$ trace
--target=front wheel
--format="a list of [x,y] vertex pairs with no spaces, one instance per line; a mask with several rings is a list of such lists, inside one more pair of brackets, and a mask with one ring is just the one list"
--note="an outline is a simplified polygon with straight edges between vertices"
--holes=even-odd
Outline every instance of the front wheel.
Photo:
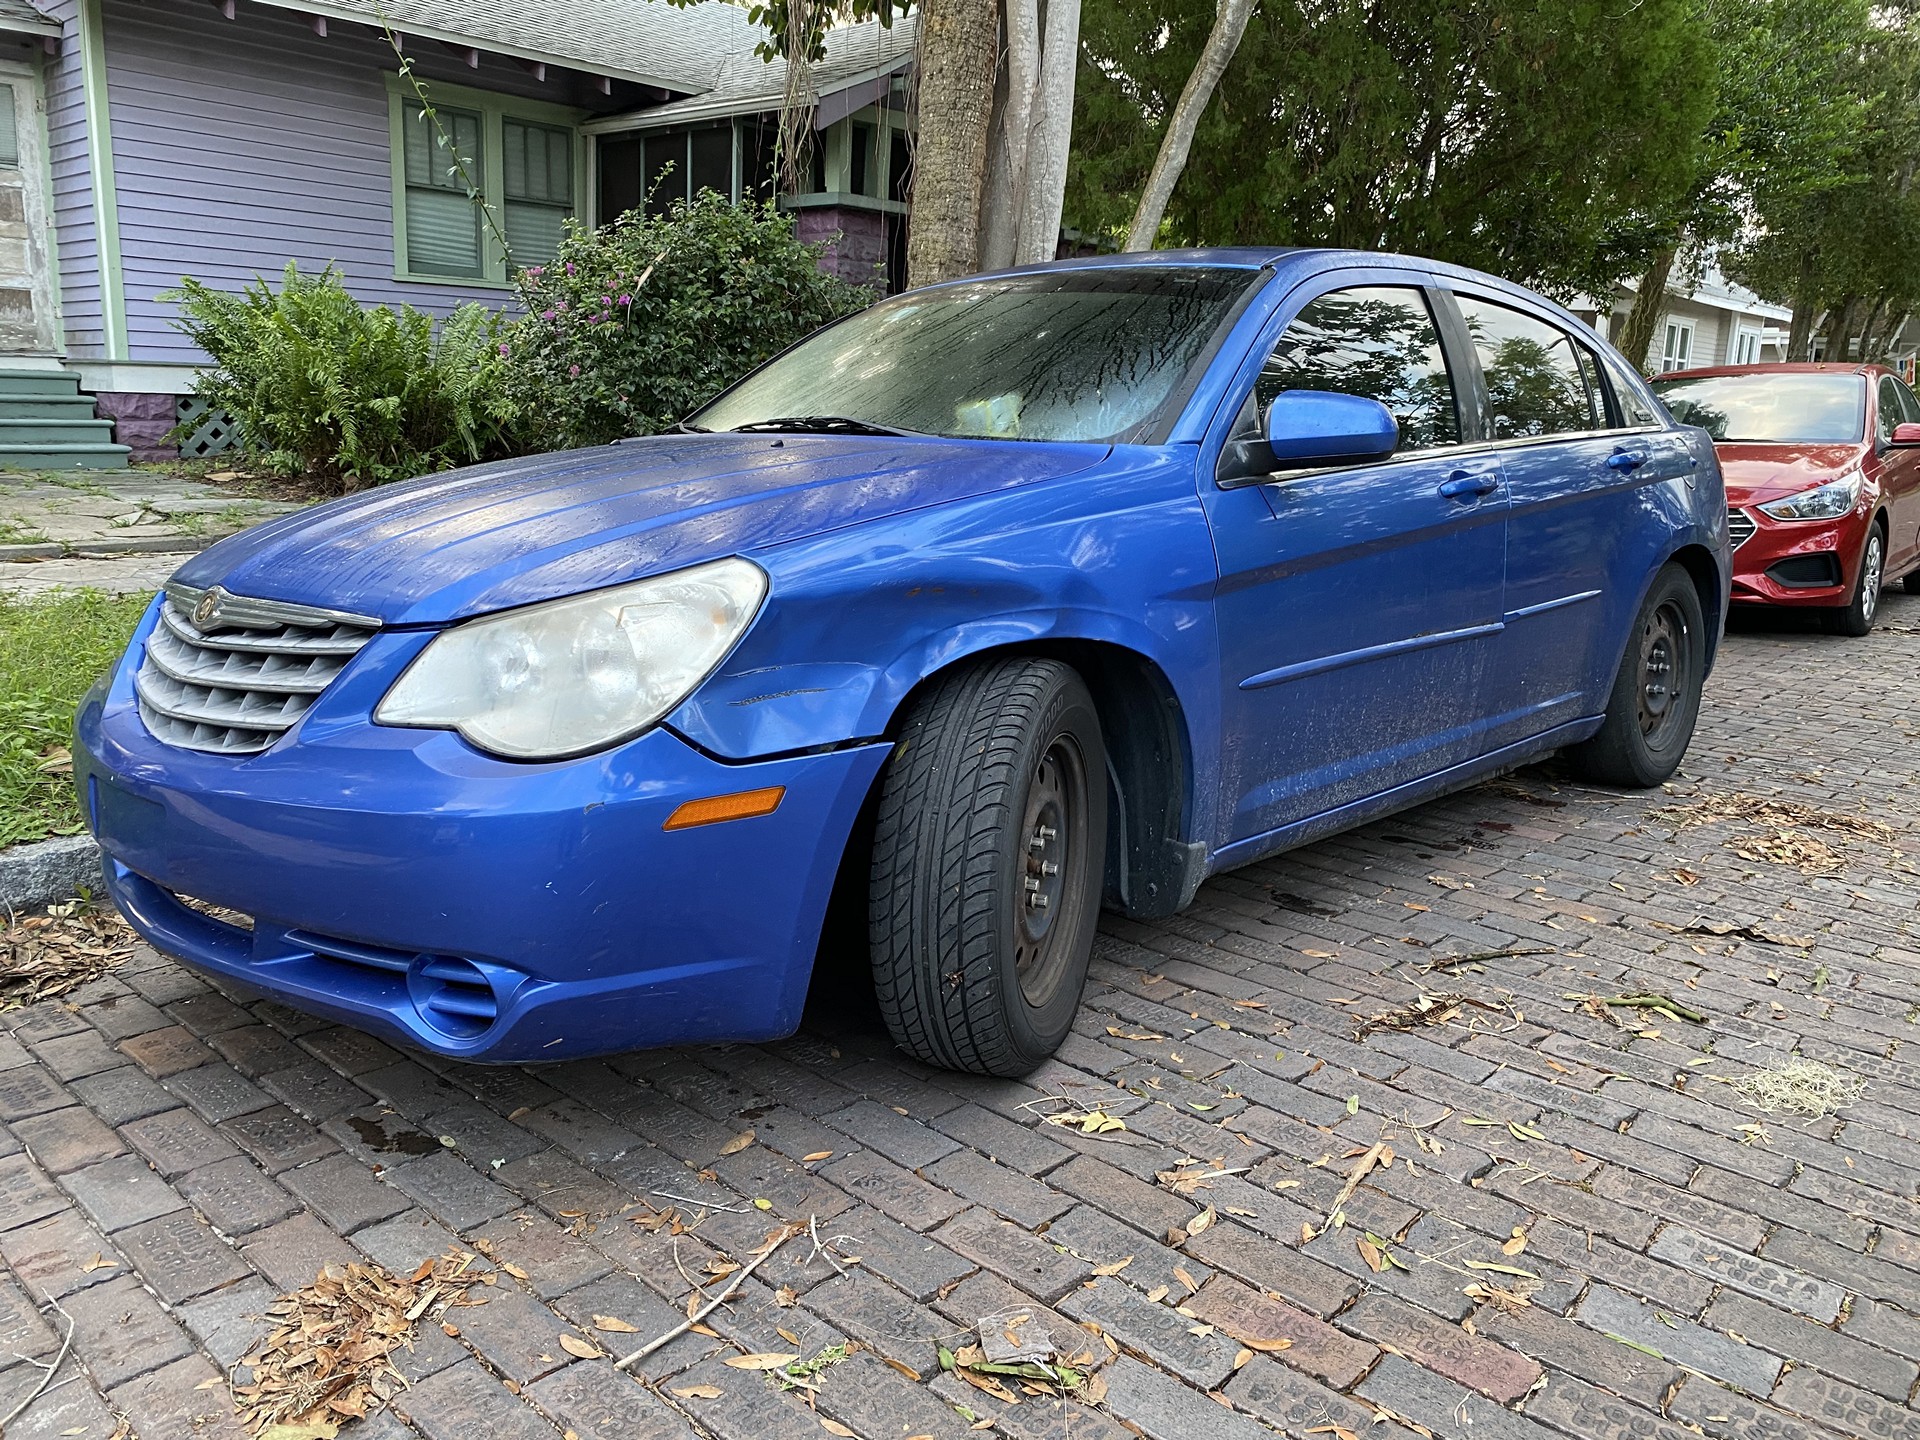
[[1569,761],[1580,776],[1598,783],[1647,789],[1665,782],[1675,771],[1690,741],[1697,720],[1705,672],[1706,636],[1699,596],[1690,574],[1678,564],[1670,563],[1658,573],[1636,617],[1599,732],[1567,751]]
[[1102,892],[1107,822],[1106,766],[1098,716],[1088,689],[1073,668],[1055,661],[1019,658],[977,664],[940,683],[913,707],[882,779],[870,876],[869,926],[878,1005],[896,1042],[915,1057],[942,1067],[1004,1077],[1025,1075],[1052,1054],[1070,1030],[1083,990]]
[[1868,536],[1854,595],[1847,606],[1826,613],[1823,617],[1827,629],[1833,633],[1856,638],[1868,635],[1875,624],[1884,577],[1885,541],[1877,523]]

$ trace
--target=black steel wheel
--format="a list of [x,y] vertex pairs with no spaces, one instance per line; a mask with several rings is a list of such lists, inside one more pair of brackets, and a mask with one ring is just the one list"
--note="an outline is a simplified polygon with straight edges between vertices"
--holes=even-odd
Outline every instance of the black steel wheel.
[[1676,769],[1690,741],[1697,720],[1705,672],[1707,639],[1699,596],[1691,576],[1678,563],[1668,563],[1655,578],[1634,620],[1600,729],[1591,738],[1567,749],[1569,764],[1584,778],[1607,784],[1644,789],[1665,782]]
[[1106,766],[1096,706],[1076,671],[1057,661],[1017,658],[980,663],[940,682],[913,706],[882,779],[869,883],[869,934],[879,1007],[897,1044],[926,1063],[1000,1077],[1024,1075],[1053,1053],[1070,1029],[1079,1005],[1097,921],[1105,861],[1107,810]]

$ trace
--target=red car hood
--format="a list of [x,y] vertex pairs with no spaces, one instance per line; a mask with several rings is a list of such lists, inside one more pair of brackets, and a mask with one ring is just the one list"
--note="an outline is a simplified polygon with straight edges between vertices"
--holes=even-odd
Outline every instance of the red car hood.
[[1762,503],[1818,486],[1833,479],[1865,456],[1868,448],[1863,444],[1717,443],[1716,452],[1723,472],[1729,505],[1738,507]]

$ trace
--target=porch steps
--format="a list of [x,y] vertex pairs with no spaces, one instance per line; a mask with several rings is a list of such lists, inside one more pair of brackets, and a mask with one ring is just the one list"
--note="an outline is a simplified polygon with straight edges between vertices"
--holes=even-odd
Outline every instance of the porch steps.
[[125,469],[130,447],[113,442],[113,421],[96,417],[93,397],[80,392],[78,375],[70,372],[0,370],[0,467],[14,469]]

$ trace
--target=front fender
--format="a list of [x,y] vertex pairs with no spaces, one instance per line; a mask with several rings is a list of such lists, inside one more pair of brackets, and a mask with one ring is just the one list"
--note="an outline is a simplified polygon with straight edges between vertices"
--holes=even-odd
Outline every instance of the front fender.
[[880,521],[754,554],[772,580],[768,606],[735,653],[668,721],[684,737],[721,758],[742,760],[869,739],[885,734],[901,702],[924,678],[974,654],[1005,646],[1074,640],[1113,644],[1147,657],[1167,676],[1195,737],[1218,732],[1217,645],[1211,600],[1217,574],[1211,540],[1193,483],[1192,447],[1119,447],[1109,461],[1087,473],[1008,494]]

